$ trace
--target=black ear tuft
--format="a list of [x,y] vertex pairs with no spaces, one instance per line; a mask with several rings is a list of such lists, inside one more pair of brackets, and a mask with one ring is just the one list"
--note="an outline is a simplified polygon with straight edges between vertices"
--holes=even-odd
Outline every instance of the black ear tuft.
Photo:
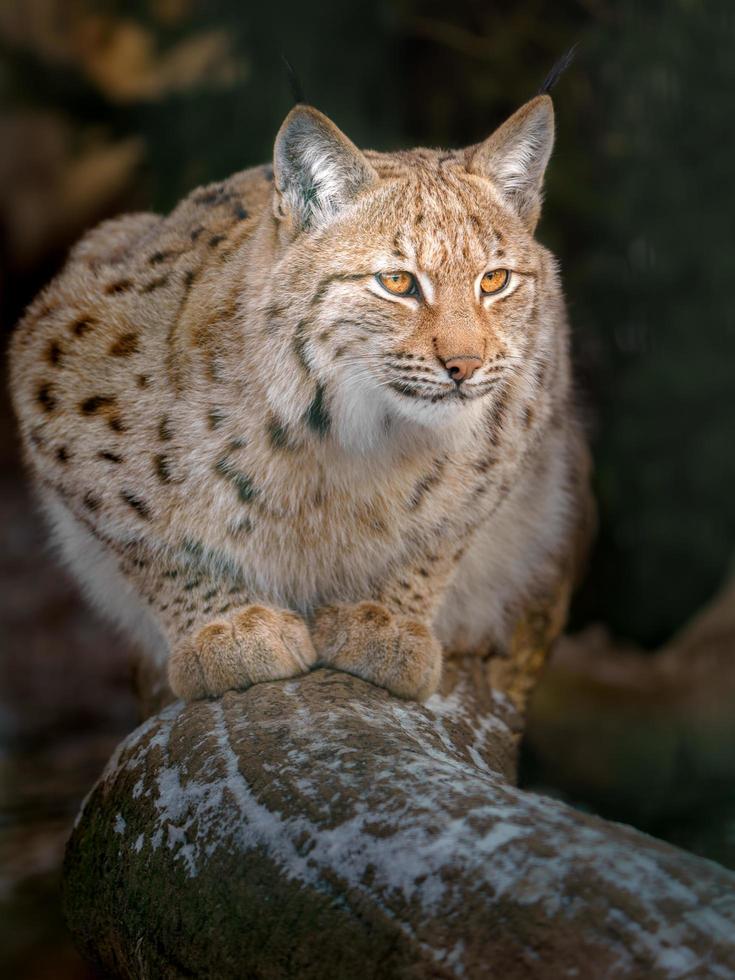
[[292,97],[295,105],[303,104],[307,104],[305,93],[301,81],[292,65],[283,52],[281,54],[281,59],[285,68],[287,78]]
[[547,75],[537,94],[548,94],[556,84],[561,76],[571,65],[575,57],[579,42],[575,42],[568,50],[553,66]]

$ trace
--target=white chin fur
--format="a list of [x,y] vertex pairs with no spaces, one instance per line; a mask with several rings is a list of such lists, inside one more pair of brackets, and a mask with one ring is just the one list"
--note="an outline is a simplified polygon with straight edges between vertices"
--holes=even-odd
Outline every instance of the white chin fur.
[[457,446],[472,435],[476,423],[483,411],[484,398],[462,403],[453,400],[435,403],[402,397],[367,379],[348,378],[341,382],[336,391],[333,406],[333,421],[337,437],[344,448],[354,452],[369,453],[399,442],[419,442],[426,447],[430,443],[446,446]]
[[482,399],[474,399],[470,401],[462,401],[452,398],[436,402],[432,402],[418,398],[412,398],[390,392],[391,406],[394,413],[415,423],[430,428],[444,429],[448,426],[458,426],[463,427],[480,414]]

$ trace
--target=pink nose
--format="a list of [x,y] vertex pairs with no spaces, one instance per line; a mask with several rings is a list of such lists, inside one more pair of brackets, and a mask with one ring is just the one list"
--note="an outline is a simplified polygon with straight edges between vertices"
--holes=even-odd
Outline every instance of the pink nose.
[[456,356],[445,361],[444,365],[451,378],[458,384],[471,378],[475,371],[481,366],[482,362],[480,358],[475,356]]

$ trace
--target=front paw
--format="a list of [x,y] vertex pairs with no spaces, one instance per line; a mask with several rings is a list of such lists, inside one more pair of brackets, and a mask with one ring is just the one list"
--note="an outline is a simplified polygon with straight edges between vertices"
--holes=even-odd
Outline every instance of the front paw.
[[338,605],[323,607],[314,616],[312,636],[319,660],[328,665],[360,677],[388,690],[399,697],[421,701],[425,700],[438,689],[441,673],[442,653],[440,644],[427,626],[408,617],[394,614],[380,604],[368,601],[353,605]]
[[185,700],[222,696],[229,689],[243,689],[260,682],[293,677],[307,672],[317,657],[305,622],[297,615],[286,610],[251,605],[242,607],[226,617],[210,622],[182,641],[172,654],[168,666],[169,682],[174,693]]

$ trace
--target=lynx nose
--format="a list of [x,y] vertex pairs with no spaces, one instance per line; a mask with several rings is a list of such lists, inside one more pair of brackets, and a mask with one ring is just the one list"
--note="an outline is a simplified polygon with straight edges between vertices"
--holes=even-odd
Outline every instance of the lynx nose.
[[482,362],[480,358],[475,356],[457,356],[444,361],[444,365],[451,378],[458,384],[470,379],[476,370],[480,367]]

